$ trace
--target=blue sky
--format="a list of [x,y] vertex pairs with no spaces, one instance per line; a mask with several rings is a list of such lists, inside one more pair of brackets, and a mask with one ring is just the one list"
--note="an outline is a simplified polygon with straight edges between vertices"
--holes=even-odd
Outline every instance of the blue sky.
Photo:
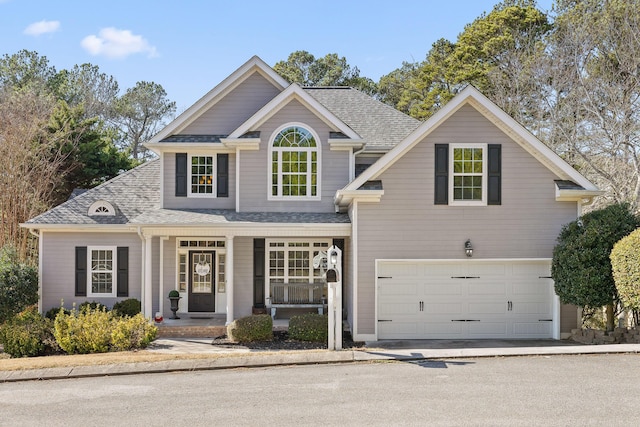
[[[270,65],[287,58],[292,51],[306,50],[318,58],[332,52],[346,57],[349,64],[358,67],[362,75],[377,81],[382,76],[400,67],[403,61],[415,62],[423,59],[434,41],[443,37],[454,41],[463,28],[484,12],[492,9],[498,0],[399,1],[319,0],[313,2],[280,0],[183,0],[179,1],[155,0],[58,1],[50,0],[0,0],[0,55],[13,54],[22,49],[33,50],[46,57],[58,70],[84,63],[96,64],[102,72],[114,76],[123,91],[139,81],[151,81],[161,84],[167,92],[169,99],[176,101],[179,113],[187,108],[252,56],[257,55]],[[539,9],[550,10],[553,0],[538,0]]]

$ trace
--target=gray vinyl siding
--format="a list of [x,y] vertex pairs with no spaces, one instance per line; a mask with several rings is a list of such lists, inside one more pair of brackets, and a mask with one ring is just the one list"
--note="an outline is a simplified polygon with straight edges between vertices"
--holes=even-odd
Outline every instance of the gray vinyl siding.
[[274,86],[261,75],[256,72],[249,77],[216,104],[183,130],[181,134],[204,134],[227,135],[232,132],[272,99],[279,93],[279,89]]
[[[401,158],[380,176],[385,191],[380,203],[359,203],[357,212],[358,264],[358,334],[374,334],[375,304],[375,259],[465,259],[463,244],[470,238],[474,248],[474,259],[499,258],[551,258],[556,239],[562,225],[576,219],[577,207],[575,202],[556,202],[554,181],[557,177],[470,106],[465,106]],[[502,205],[471,207],[434,205],[434,147],[435,143],[483,143],[502,144]]]
[[164,171],[163,172],[163,208],[172,209],[235,209],[236,185],[236,158],[235,154],[229,154],[229,178],[228,197],[212,197],[208,198],[194,197],[176,197],[175,194],[176,181],[175,176],[175,153],[163,153],[162,159]]
[[[62,300],[66,308],[71,308],[74,304],[78,305],[86,301],[97,301],[111,308],[115,302],[129,298],[141,299],[141,241],[137,234],[131,233],[95,233],[43,232],[42,237],[43,253],[47,255],[42,258],[42,308],[44,312],[54,307],[59,307]],[[118,298],[75,297],[75,249],[79,246],[114,246],[129,247],[129,296]]]
[[[333,200],[336,190],[345,186],[349,179],[349,151],[330,151],[328,144],[329,131],[334,131],[313,113],[297,101],[292,101],[260,127],[261,141],[259,151],[242,151],[240,155],[240,182],[239,195],[240,199],[239,210],[243,212],[334,212]],[[321,150],[320,171],[321,200],[314,201],[282,201],[268,200],[268,196],[271,190],[269,186],[271,162],[268,156],[270,140],[275,130],[285,124],[294,122],[303,124],[316,133],[320,139]]]

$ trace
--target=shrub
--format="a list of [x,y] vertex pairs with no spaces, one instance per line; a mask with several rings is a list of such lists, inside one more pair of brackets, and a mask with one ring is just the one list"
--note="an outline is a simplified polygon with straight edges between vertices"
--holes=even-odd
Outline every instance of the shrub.
[[54,320],[54,336],[61,349],[70,354],[102,353],[109,351],[123,351],[144,348],[157,337],[157,328],[149,323],[140,313],[130,317],[119,317],[116,312],[103,309],[92,310],[86,307],[79,312],[73,310],[68,314],[61,311]]
[[132,317],[140,313],[141,311],[141,302],[135,298],[131,298],[115,303],[112,309],[118,316],[123,317],[127,316]]
[[94,301],[88,302],[90,301],[86,301],[82,303],[81,303],[78,309],[79,312],[92,311],[109,311],[108,307],[98,302]]
[[63,307],[54,307],[50,309],[45,313],[44,317],[53,321],[61,310],[66,314],[70,314],[71,312],[70,310]]
[[181,296],[180,295],[178,291],[174,289],[169,292],[168,297],[172,298],[176,298]]
[[5,246],[0,251],[0,324],[8,320],[29,306],[38,303],[38,276],[37,269],[20,261],[16,250],[10,246]]
[[52,322],[38,313],[36,307],[32,306],[13,317],[0,328],[0,341],[3,345],[4,351],[12,357],[23,357],[38,356],[54,352],[57,350],[52,331]]
[[633,311],[636,324],[638,324],[638,316],[640,309],[640,228],[633,232],[616,243],[613,248],[610,255],[613,275],[618,294],[623,307]]
[[150,323],[139,313],[129,317],[118,319],[111,334],[111,346],[114,351],[124,351],[138,349],[147,347],[149,343],[155,339],[157,334],[157,328]]
[[628,204],[615,204],[599,210],[590,212],[563,227],[558,238],[558,243],[554,249],[551,274],[554,280],[556,293],[562,302],[588,308],[595,308],[607,305],[607,330],[613,330],[613,304],[618,298],[609,257],[614,244],[634,230],[640,225],[639,219],[630,210]]
[[54,324],[54,336],[60,348],[69,354],[103,353],[109,350],[114,321],[112,313],[105,310],[91,310],[86,308],[77,313],[74,309],[70,314],[59,313],[55,319]]
[[290,317],[288,333],[289,338],[302,341],[323,342],[327,342],[328,338],[328,316],[315,313],[309,313],[301,315]]
[[273,322],[271,317],[265,313],[260,315],[254,315],[234,320],[227,328],[227,335],[230,340],[234,342],[268,341],[273,339]]

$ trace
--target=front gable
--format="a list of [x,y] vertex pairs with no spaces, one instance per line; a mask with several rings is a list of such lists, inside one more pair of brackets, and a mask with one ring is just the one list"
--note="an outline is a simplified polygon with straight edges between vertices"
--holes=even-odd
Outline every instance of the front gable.
[[[482,180],[482,191],[487,191],[479,204],[486,205],[492,195],[488,193],[490,182],[498,182],[498,195],[503,181],[500,171],[505,164],[509,166],[510,159],[502,159],[501,148],[495,145],[497,131],[501,138],[517,145],[551,173],[552,178],[548,184],[550,192],[556,191],[559,200],[580,201],[593,198],[601,193],[595,186],[513,119],[473,87],[469,86],[373,165],[344,188],[336,192],[335,199],[336,205],[343,208],[348,206],[355,197],[369,197],[368,192],[362,188],[367,181],[380,179],[384,172],[409,153],[416,145],[428,140],[441,145],[433,148],[438,155],[422,166],[435,175],[435,187],[441,190],[453,191],[452,175],[454,167],[461,167],[463,160],[470,163],[471,159],[459,159],[460,163],[455,164],[453,156],[462,154],[462,149],[480,150],[484,164],[480,166]],[[435,204],[449,204],[452,200],[451,194],[443,195],[442,191],[435,190],[439,193],[434,195]],[[576,184],[572,190],[563,189],[560,193],[554,185],[554,180],[570,181]],[[441,129],[453,128],[454,132],[441,138],[430,136],[441,134]],[[465,178],[471,180],[473,174],[469,173]],[[490,151],[491,145],[499,150]],[[494,160],[493,164],[489,164],[489,157]],[[460,121],[465,114],[469,116]],[[473,187],[479,185],[474,181]]]

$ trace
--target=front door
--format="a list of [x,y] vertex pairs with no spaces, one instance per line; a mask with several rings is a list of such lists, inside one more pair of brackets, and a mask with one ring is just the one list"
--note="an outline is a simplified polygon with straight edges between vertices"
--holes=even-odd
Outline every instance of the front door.
[[203,251],[190,251],[189,256],[190,276],[188,298],[188,308],[189,312],[215,312],[215,288],[214,284],[215,270],[215,252],[211,251],[201,252]]

